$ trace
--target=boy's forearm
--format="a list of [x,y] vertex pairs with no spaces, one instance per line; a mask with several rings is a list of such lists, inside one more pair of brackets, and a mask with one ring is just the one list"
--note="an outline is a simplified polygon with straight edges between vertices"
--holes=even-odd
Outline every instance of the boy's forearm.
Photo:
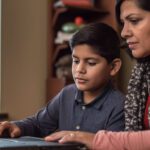
[[37,129],[36,124],[32,119],[32,121],[29,119],[23,119],[25,120],[13,121],[13,123],[15,123],[21,130],[21,136],[39,136],[39,131]]

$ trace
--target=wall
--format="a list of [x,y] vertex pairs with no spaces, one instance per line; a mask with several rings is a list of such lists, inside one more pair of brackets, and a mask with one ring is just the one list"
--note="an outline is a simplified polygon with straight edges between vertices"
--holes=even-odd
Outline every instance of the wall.
[[0,1],[0,113],[1,111],[1,0]]
[[112,26],[113,28],[117,29],[116,26],[117,28],[115,17],[115,0],[110,0],[112,1],[108,0],[99,0],[101,1],[97,1],[99,6],[101,7],[99,8],[103,8],[101,9],[108,11],[109,13],[106,17],[102,18],[101,22],[102,20],[103,22],[108,24]]
[[45,104],[46,98],[46,90],[47,68],[47,58],[48,48],[49,18],[49,10],[48,4],[49,0],[2,0],[2,112],[9,112],[10,119],[18,119],[23,118],[34,113]]

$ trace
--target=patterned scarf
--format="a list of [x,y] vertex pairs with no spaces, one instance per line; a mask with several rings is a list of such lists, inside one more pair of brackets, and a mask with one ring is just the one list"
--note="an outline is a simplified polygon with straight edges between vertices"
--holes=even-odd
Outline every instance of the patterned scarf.
[[143,60],[139,60],[135,66],[134,67],[132,71],[130,81],[129,79],[128,92],[126,97],[125,106],[125,130],[142,130],[143,128],[144,113],[146,104],[146,101],[148,97],[149,92],[150,82],[150,57],[147,58]]

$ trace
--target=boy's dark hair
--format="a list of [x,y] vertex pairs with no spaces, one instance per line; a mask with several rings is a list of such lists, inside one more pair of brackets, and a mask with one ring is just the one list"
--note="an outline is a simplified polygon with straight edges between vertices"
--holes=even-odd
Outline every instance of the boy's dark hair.
[[120,41],[116,31],[111,27],[109,25],[102,23],[98,23],[98,22],[96,23],[92,23],[87,25],[82,28],[77,32],[75,33],[70,41],[70,46],[72,51],[75,46],[83,44],[86,44],[93,47],[93,51],[94,50],[103,57],[106,58],[106,59],[109,63],[113,61],[113,59],[118,58],[120,58]]

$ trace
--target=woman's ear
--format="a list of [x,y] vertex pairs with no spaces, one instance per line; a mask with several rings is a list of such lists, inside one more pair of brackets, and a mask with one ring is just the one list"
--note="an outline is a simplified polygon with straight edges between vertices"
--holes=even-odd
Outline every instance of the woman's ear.
[[110,65],[111,65],[111,69],[110,74],[111,76],[115,76],[119,71],[121,67],[122,63],[121,59],[117,58],[113,60]]

